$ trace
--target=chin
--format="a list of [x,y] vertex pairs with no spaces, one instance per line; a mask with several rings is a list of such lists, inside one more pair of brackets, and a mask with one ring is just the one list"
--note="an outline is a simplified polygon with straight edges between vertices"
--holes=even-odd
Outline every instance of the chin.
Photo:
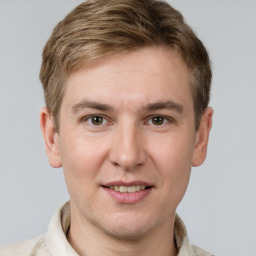
[[106,234],[116,240],[131,241],[137,241],[143,238],[147,233],[147,232],[146,228],[138,227],[131,228],[131,227],[114,228],[112,227],[111,229],[105,230]]
[[139,240],[146,235],[149,230],[151,229],[152,221],[148,222],[145,216],[139,216],[135,214],[130,214],[130,216],[127,216],[127,214],[119,214],[118,216],[114,216],[111,220],[106,221],[102,227],[101,227],[104,231],[105,233],[114,238],[120,240],[124,240],[135,241]]

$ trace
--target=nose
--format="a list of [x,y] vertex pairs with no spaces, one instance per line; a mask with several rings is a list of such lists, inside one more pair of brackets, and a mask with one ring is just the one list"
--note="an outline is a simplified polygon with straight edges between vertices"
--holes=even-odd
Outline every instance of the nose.
[[145,164],[146,159],[147,155],[146,153],[144,140],[142,132],[136,125],[129,125],[125,124],[123,125],[119,125],[114,132],[113,137],[110,154],[110,160],[112,164],[121,169],[128,171],[132,171]]

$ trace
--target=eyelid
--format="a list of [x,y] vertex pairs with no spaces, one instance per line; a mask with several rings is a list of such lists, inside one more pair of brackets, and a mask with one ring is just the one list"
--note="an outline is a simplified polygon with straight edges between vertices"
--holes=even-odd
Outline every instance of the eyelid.
[[158,117],[164,118],[166,122],[164,122],[164,124],[158,126],[162,126],[167,123],[176,123],[176,121],[173,117],[160,114],[153,114],[155,115],[151,115],[146,118],[146,122],[147,124],[150,120],[151,122],[153,118]]
[[[109,119],[109,118],[102,114],[89,114],[85,116],[84,115],[81,119],[80,117],[80,122],[88,122],[88,120],[94,117],[100,117],[104,119],[106,123],[101,124],[101,125],[98,126],[102,126],[107,124],[107,123],[111,123]],[[93,125],[91,122],[91,125],[96,127],[96,125]]]
[[[106,122],[106,123],[99,125],[99,127],[105,125],[113,124],[115,122],[112,120],[107,116],[103,114],[99,114],[95,113],[93,114],[89,114],[84,116],[79,119],[79,122],[88,122],[89,119],[95,117],[102,117]],[[176,121],[173,117],[161,114],[153,114],[148,116],[144,119],[146,124],[149,124],[149,121],[152,121],[153,118],[158,117],[164,118],[165,120],[163,124],[158,126],[162,126],[166,124],[167,123],[177,123],[177,119]],[[96,125],[91,124],[91,125],[96,127]],[[155,126],[157,126],[158,125],[153,125]],[[152,125],[154,124],[150,124]]]

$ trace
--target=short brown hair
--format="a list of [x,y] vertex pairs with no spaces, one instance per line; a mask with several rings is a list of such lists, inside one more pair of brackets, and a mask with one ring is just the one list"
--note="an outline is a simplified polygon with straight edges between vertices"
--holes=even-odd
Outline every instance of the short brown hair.
[[88,0],[77,7],[62,20],[54,29],[51,36],[45,46],[42,55],[43,59],[40,74],[40,79],[43,86],[46,105],[49,111],[53,116],[56,130],[58,131],[59,115],[60,108],[65,89],[65,83],[66,79],[71,72],[80,68],[84,65],[103,56],[119,53],[133,51],[142,47],[155,46],[161,46],[168,47],[178,52],[191,72],[192,93],[194,105],[195,117],[195,126],[198,130],[202,113],[208,105],[212,73],[208,54],[203,44],[196,36],[192,30],[184,21],[183,17],[180,12],[176,10],[164,1],[156,0]]

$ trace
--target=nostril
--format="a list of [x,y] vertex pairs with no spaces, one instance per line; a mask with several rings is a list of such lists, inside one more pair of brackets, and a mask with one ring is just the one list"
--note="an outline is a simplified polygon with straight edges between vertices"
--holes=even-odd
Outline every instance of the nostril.
[[143,166],[146,160],[146,155],[143,149],[130,145],[131,146],[123,145],[123,146],[119,144],[125,144],[123,143],[125,142],[121,143],[122,142],[114,144],[114,145],[110,152],[109,158],[112,164],[115,168],[119,168],[126,171],[131,171],[136,169],[136,171],[139,167]]

